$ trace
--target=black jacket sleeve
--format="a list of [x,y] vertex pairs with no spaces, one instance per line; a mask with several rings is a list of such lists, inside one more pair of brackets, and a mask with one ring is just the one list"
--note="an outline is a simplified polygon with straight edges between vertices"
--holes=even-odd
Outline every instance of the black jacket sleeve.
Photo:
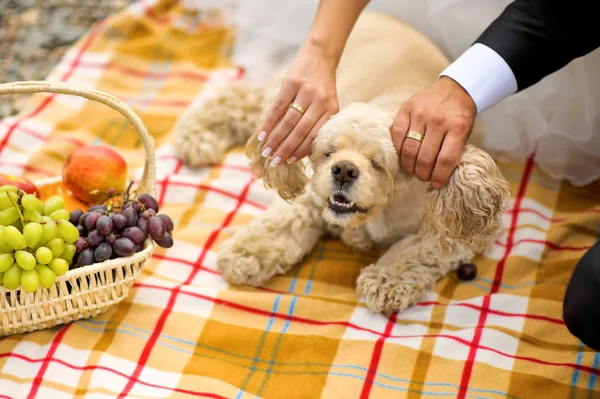
[[519,91],[531,86],[546,76],[562,68],[576,58],[580,57],[600,47],[600,26],[598,28],[600,4],[595,0],[516,0],[505,8],[503,12],[482,34],[476,41],[489,47],[495,51],[505,60],[512,70],[516,78]]

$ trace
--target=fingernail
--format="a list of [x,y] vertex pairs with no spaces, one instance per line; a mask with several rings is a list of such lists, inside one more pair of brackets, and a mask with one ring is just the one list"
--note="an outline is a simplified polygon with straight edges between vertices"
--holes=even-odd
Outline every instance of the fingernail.
[[261,131],[257,138],[260,142],[264,141],[264,140],[266,137],[266,131],[262,130],[264,131]]
[[265,148],[262,152],[262,156],[266,158],[267,157],[271,154],[272,150],[270,147]]
[[297,160],[295,156],[291,156],[293,157],[290,157],[287,161],[288,164],[292,164],[293,163]]
[[438,189],[441,188],[441,185],[437,183],[432,183],[431,185],[434,189]]
[[279,156],[275,156],[277,157],[274,157],[271,163],[272,168],[273,167],[276,167],[281,161],[281,157]]

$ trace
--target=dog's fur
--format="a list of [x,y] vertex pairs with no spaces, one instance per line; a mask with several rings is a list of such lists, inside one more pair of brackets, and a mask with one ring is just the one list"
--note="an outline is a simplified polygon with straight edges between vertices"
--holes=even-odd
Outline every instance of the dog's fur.
[[[364,12],[349,38],[338,72],[337,84],[341,110],[322,127],[314,143],[310,160],[311,176],[303,163],[283,164],[273,169],[260,154],[262,144],[257,139],[257,131],[249,131],[248,125],[261,126],[256,107],[263,111],[277,92],[280,81],[260,87],[240,86],[211,100],[203,108],[195,110],[178,125],[180,140],[177,148],[185,147],[186,161],[195,164],[203,158],[212,160],[230,146],[241,144],[251,135],[246,148],[253,169],[269,187],[276,188],[281,198],[267,211],[242,228],[220,246],[217,264],[226,279],[235,284],[261,285],[274,275],[284,273],[310,253],[319,239],[326,233],[332,234],[356,250],[363,251],[375,246],[387,247],[387,251],[378,261],[363,270],[357,281],[357,291],[365,297],[367,306],[374,312],[401,311],[420,300],[440,278],[486,249],[501,229],[501,216],[510,197],[510,188],[490,156],[470,143],[466,146],[460,162],[444,188],[436,189],[402,172],[392,143],[390,131],[395,115],[403,102],[435,80],[448,61],[429,40],[397,20],[377,13]],[[340,162],[351,162],[360,174],[352,184],[341,184],[332,177],[332,167]],[[201,150],[190,152],[184,142],[198,142],[198,134],[219,141],[209,149],[212,155],[206,158]],[[354,204],[350,212],[342,212],[330,200],[335,197]],[[219,136],[214,135],[217,117],[228,123],[229,131],[217,129]],[[203,122],[208,109],[211,113],[210,126]],[[191,135],[189,125],[191,119],[196,133]],[[252,104],[239,100],[252,99]],[[232,93],[238,93],[232,102]]]

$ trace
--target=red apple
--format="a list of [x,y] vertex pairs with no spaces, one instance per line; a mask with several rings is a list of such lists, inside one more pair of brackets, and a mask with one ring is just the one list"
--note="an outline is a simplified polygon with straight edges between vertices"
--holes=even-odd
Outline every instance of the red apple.
[[[89,205],[96,204],[106,197],[106,193],[112,188],[119,192],[125,191],[127,172],[127,166],[125,160],[115,151],[107,147],[95,146],[87,146],[72,151],[68,156],[63,168],[63,181],[66,187],[72,192],[75,197]],[[95,194],[90,194],[94,190],[98,190],[102,192]]]
[[12,185],[26,192],[27,193],[32,194],[38,191],[37,187],[29,180],[23,177],[3,174],[0,174],[0,186],[7,185]]

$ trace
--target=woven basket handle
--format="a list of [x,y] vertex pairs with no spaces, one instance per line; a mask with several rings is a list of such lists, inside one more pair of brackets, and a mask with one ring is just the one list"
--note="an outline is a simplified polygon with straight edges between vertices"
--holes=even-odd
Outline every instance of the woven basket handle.
[[114,97],[98,90],[81,88],[65,83],[37,81],[30,81],[26,82],[16,82],[0,84],[0,95],[7,94],[25,94],[38,93],[42,92],[73,95],[82,97],[99,102],[107,106],[120,112],[133,126],[137,132],[143,144],[145,152],[145,162],[143,174],[141,181],[138,187],[138,192],[145,192],[153,196],[156,196],[156,171],[154,141],[143,122],[128,105]]

